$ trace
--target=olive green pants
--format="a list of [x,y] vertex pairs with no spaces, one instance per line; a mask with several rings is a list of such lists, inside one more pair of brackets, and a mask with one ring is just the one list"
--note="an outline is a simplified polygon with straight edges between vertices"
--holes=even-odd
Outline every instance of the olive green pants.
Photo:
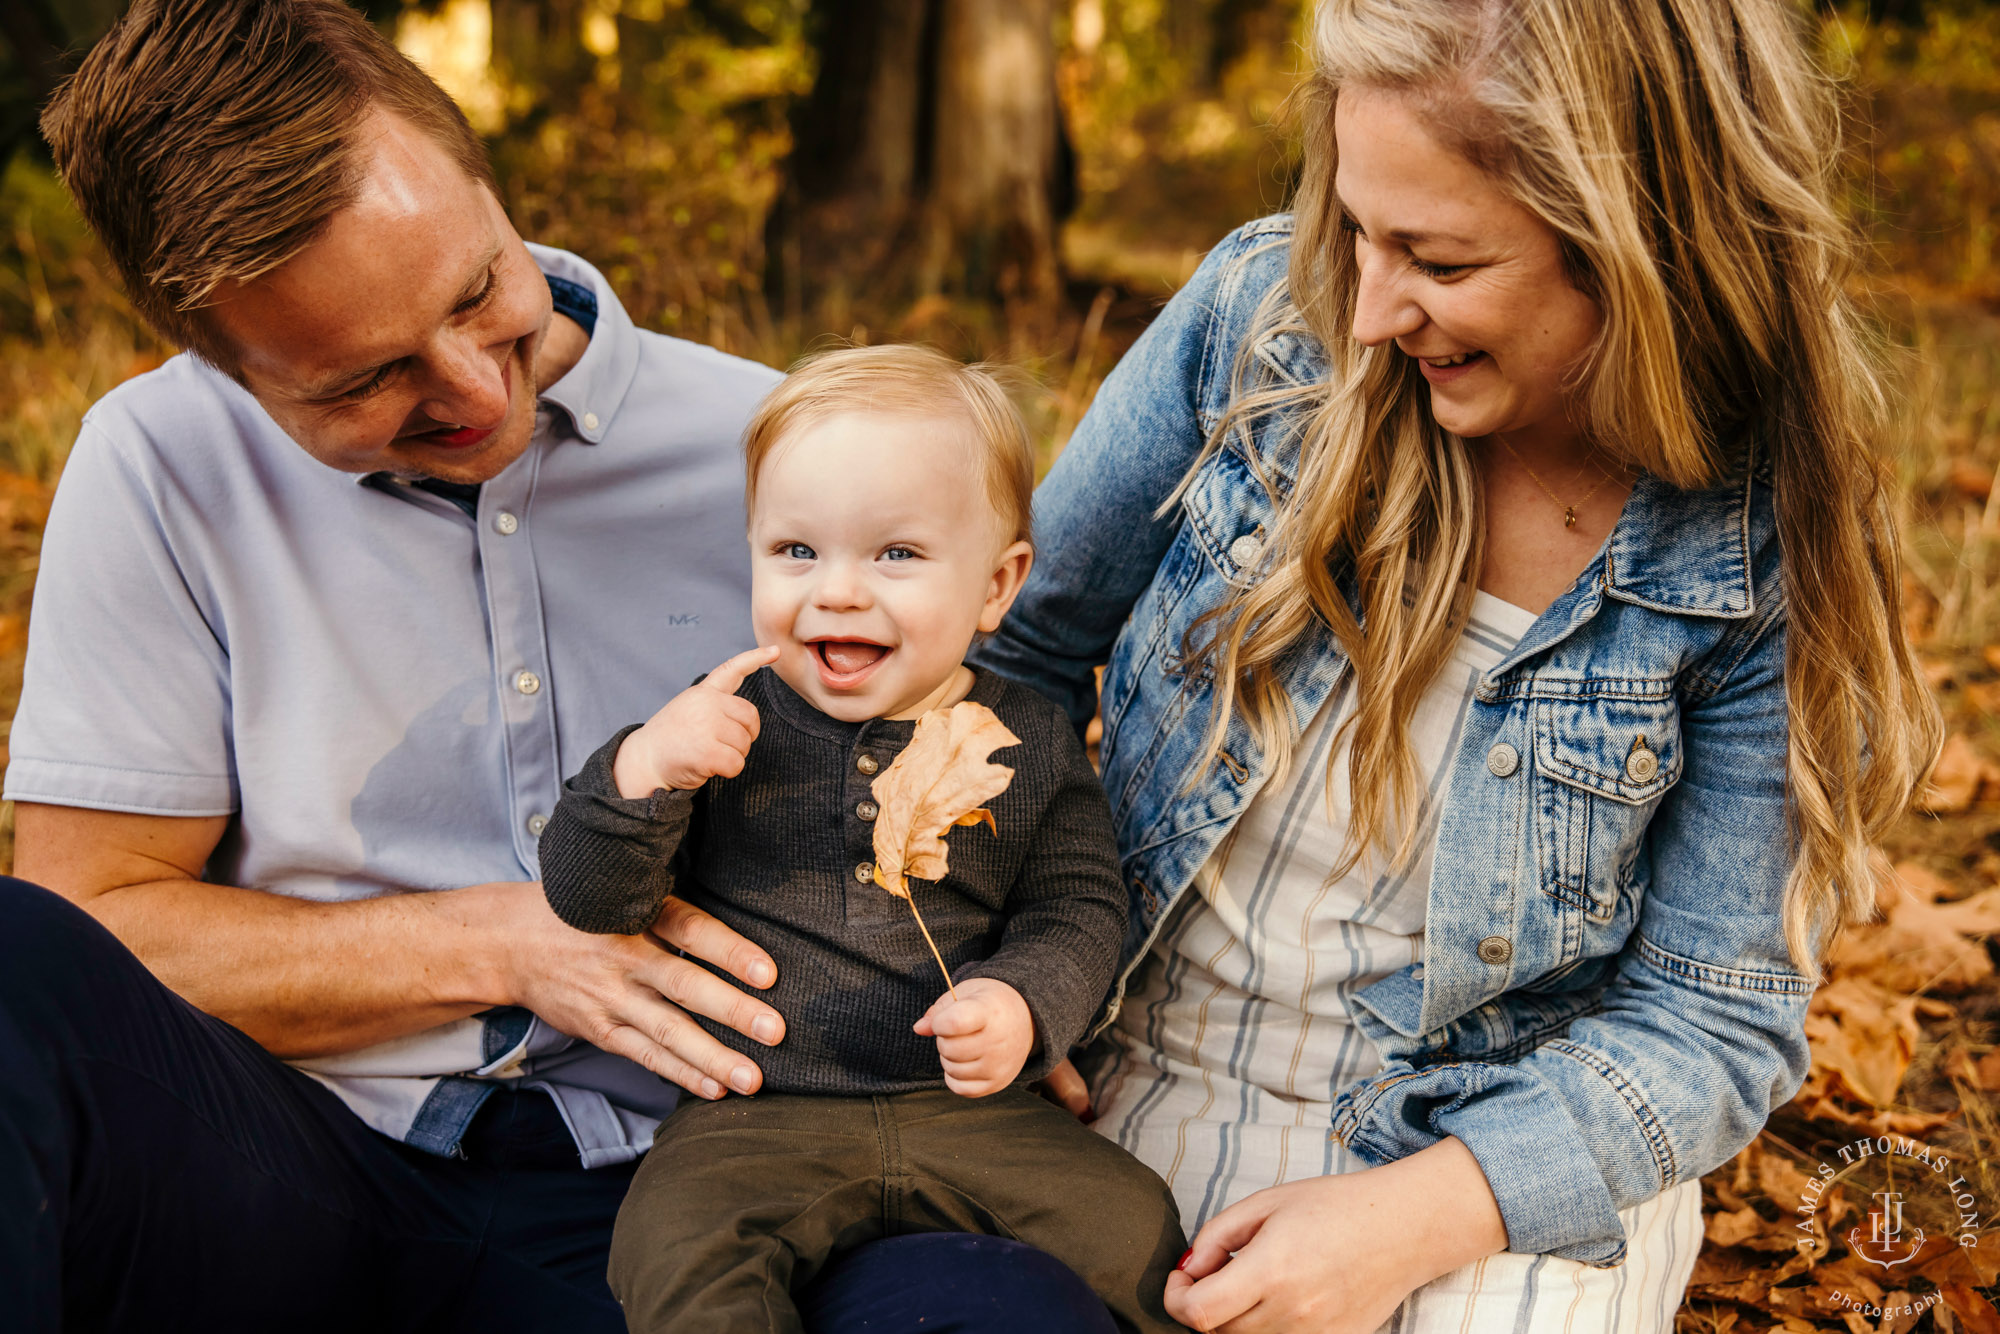
[[1097,1293],[1125,1332],[1182,1331],[1162,1308],[1165,1281],[1186,1246],[1174,1199],[1154,1172],[1068,1114],[1018,1086],[978,1100],[939,1090],[869,1098],[770,1095],[683,1104],[667,1121],[632,1183],[614,1231],[608,1278],[634,1334],[798,1334],[802,1326],[789,1294],[813,1278],[832,1254],[876,1238],[912,1232],[961,1231],[1008,1237],[1042,1249],[1068,1265]]

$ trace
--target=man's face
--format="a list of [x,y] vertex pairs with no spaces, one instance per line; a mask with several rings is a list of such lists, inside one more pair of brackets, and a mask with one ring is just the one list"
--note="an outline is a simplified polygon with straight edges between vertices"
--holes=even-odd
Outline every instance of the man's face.
[[242,381],[278,424],[317,460],[355,474],[382,471],[476,483],[493,478],[525,450],[534,428],[537,359],[550,328],[552,305],[547,284],[490,190],[466,174],[436,142],[391,116],[373,116],[360,193],[311,245],[272,273],[232,290],[204,314],[239,353]]

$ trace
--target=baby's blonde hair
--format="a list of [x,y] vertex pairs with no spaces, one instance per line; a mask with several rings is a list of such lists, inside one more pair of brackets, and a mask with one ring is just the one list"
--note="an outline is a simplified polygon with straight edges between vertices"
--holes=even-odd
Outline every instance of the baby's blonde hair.
[[962,419],[984,459],[984,480],[990,501],[1011,530],[1010,541],[1032,541],[1032,498],[1036,455],[1023,418],[1000,382],[995,366],[963,364],[929,347],[910,344],[842,348],[806,357],[760,404],[745,431],[746,503],[753,508],[759,467],[781,440],[796,429],[845,412],[862,411],[909,417]]

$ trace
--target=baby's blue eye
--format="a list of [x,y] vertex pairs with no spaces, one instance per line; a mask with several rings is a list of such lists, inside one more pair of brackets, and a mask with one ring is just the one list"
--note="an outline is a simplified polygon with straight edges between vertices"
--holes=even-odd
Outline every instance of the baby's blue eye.
[[780,548],[780,554],[792,559],[809,560],[817,558],[815,552],[809,545],[794,542],[785,544]]
[[916,558],[916,553],[908,548],[904,547],[893,547],[884,551],[882,559],[891,560],[907,560]]

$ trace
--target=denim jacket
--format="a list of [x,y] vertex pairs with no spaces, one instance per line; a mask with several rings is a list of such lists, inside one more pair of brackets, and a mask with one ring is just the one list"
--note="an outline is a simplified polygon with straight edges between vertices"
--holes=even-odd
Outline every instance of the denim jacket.
[[[1336,1100],[1330,1132],[1367,1162],[1389,1162],[1453,1134],[1473,1151],[1496,1195],[1513,1249],[1611,1266],[1626,1253],[1618,1212],[1718,1166],[1747,1144],[1808,1071],[1803,1020],[1811,988],[1786,955],[1780,904],[1794,849],[1786,818],[1785,608],[1767,470],[1752,462],[1715,490],[1684,492],[1642,475],[1599,554],[1475,689],[1438,824],[1422,960],[1357,992],[1351,1015],[1380,1051],[1385,1066]],[[1271,417],[1209,459],[1175,511],[1155,518],[1230,402],[1235,362],[1261,299],[1286,276],[1292,221],[1283,215],[1248,224],[1222,241],[1116,368],[1035,497],[1038,561],[1013,613],[975,657],[1057,699],[1081,728],[1097,703],[1091,669],[1104,663],[1102,773],[1116,821],[1131,917],[1117,984],[1099,1026],[1115,1015],[1126,981],[1195,875],[1266,780],[1267,762],[1240,719],[1229,722],[1221,759],[1189,784],[1213,704],[1213,678],[1182,664],[1183,632],[1237,587],[1258,579],[1274,508],[1248,454],[1284,493],[1296,471],[1296,432]],[[1325,630],[1285,664],[1285,685],[1302,728],[1330,696],[1349,662]],[[1319,344],[1281,333],[1254,346],[1256,373],[1306,385],[1329,373]]]

